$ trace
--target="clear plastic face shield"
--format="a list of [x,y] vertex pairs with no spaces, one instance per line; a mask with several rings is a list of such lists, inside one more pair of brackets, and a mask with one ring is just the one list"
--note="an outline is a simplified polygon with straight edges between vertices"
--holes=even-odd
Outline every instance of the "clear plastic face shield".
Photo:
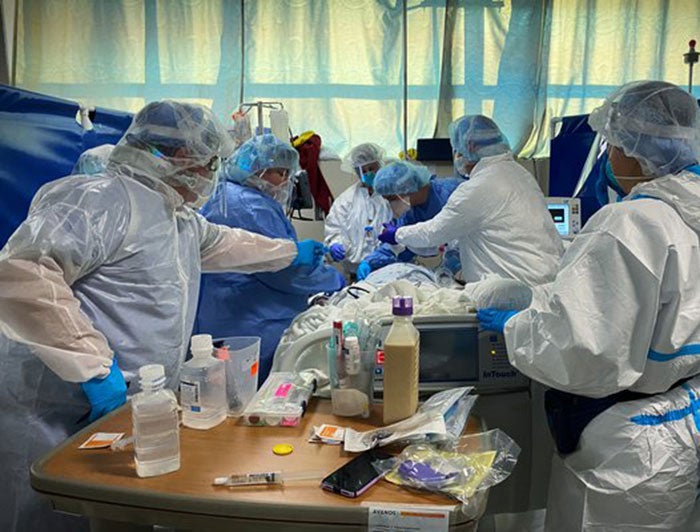
[[250,184],[257,189],[271,197],[280,204],[285,213],[289,210],[292,198],[292,190],[294,186],[294,181],[290,174],[289,168],[267,168],[250,180]]
[[607,151],[611,166],[618,181],[630,188],[636,183],[678,172],[690,165],[697,163],[700,143],[700,110],[694,97],[683,89],[670,83],[658,81],[639,81],[623,85],[607,98],[603,104],[591,112],[588,121],[590,127],[615,147]]
[[372,161],[355,167],[355,171],[357,175],[360,179],[363,184],[367,187],[372,188],[374,183],[374,179],[378,170],[379,170],[381,166],[379,161]]
[[233,144],[224,128],[208,108],[194,104],[165,100],[146,105],[135,117],[131,125],[117,147],[128,146],[150,154],[142,158],[134,156],[134,160],[119,161],[126,171],[139,173],[148,179],[165,183],[181,197],[184,204],[196,208],[202,205],[214,191],[217,183],[217,174],[222,158],[228,157],[233,151]]
[[[221,166],[221,159],[218,155],[214,155],[206,165],[197,165],[185,168],[170,179],[165,178],[177,189],[181,189],[180,193],[183,197],[185,205],[189,206],[196,210],[200,209],[212,195],[217,186],[218,180],[218,172]],[[153,155],[159,158],[166,158],[163,154],[156,149],[151,147],[149,150]]]
[[207,165],[196,170],[192,176],[193,182],[189,192],[197,196],[193,202],[185,202],[196,210],[200,209],[210,198],[217,186],[219,176],[218,171],[221,165],[221,159],[215,155]]
[[457,175],[465,178],[469,177],[470,172],[473,169],[474,163],[470,161],[455,150],[453,153],[453,166],[455,171]]
[[387,196],[386,199],[390,202],[390,206],[395,218],[399,218],[409,210],[411,210],[410,195],[396,195],[392,196]]

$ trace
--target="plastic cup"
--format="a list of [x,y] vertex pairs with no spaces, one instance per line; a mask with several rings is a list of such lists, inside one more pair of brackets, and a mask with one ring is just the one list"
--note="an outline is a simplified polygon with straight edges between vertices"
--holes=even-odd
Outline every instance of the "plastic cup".
[[334,415],[346,417],[368,417],[370,413],[369,407],[373,401],[374,370],[375,364],[375,351],[360,351],[360,364],[349,374],[347,366],[339,367],[334,353],[327,347],[331,393],[332,411]]
[[257,391],[259,368],[260,345],[261,337],[227,337],[214,340],[215,356],[225,362],[226,372],[226,387],[228,403],[228,415],[232,417],[239,417]]

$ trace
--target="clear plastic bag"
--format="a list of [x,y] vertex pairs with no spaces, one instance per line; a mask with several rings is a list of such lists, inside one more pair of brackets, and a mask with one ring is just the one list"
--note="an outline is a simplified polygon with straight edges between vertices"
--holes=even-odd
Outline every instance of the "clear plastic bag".
[[474,388],[472,387],[461,387],[442,391],[432,396],[419,407],[419,412],[428,412],[435,411],[440,413],[444,417],[447,432],[444,436],[435,434],[428,436],[428,441],[433,442],[456,442],[460,437],[464,429],[473,406],[478,398],[478,395],[470,395]]
[[385,479],[395,484],[444,494],[467,505],[471,502],[477,492],[485,490],[505,480],[513,471],[521,448],[504,432],[498,429],[487,432],[465,436],[453,445],[439,445],[425,443],[410,445],[398,456],[375,464],[379,472],[386,473]]
[[252,130],[249,116],[241,111],[237,111],[232,114],[233,126],[228,131],[235,144],[236,148],[252,137]]
[[434,395],[423,404],[413,416],[393,424],[366,432],[357,432],[349,428],[346,432],[344,449],[349,452],[361,452],[377,446],[383,446],[398,442],[404,444],[426,442],[441,442],[445,445],[457,445],[470,413],[472,407],[478,396],[468,395],[474,387],[463,387],[443,391]]

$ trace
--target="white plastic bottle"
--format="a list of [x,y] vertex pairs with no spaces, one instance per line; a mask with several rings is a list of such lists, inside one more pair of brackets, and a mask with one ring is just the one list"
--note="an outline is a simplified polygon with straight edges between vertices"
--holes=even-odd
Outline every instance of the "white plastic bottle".
[[373,250],[375,246],[375,241],[376,243],[374,232],[374,228],[371,224],[371,220],[368,220],[368,224],[364,228],[364,248],[367,250]]
[[177,399],[172,391],[164,388],[166,379],[163,366],[158,364],[142,366],[139,371],[140,383],[142,391],[132,398],[132,417],[136,470],[139,477],[147,477],[159,475],[175,471],[180,468],[179,424],[177,408]]
[[191,341],[191,350],[193,357],[183,365],[180,377],[180,402],[183,413],[182,417],[183,425],[191,428],[203,430],[209,429],[221,423],[226,418],[228,406],[226,391],[226,384],[225,361],[213,357],[214,350],[211,336],[207,334],[192,336]]
[[385,425],[407,418],[416,412],[418,404],[419,364],[420,335],[412,322],[413,306],[412,297],[394,297],[392,303],[393,323],[384,343],[383,396],[383,420]]

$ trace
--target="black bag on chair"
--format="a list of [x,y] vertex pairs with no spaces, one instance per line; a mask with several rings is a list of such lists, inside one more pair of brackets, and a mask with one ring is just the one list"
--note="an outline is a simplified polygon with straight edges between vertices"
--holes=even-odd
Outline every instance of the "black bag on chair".
[[293,217],[302,220],[307,219],[301,216],[301,209],[308,209],[314,207],[313,198],[311,192],[308,174],[305,170],[301,170],[294,175],[295,183],[293,190],[292,200],[290,209],[292,212],[297,211],[297,216]]

